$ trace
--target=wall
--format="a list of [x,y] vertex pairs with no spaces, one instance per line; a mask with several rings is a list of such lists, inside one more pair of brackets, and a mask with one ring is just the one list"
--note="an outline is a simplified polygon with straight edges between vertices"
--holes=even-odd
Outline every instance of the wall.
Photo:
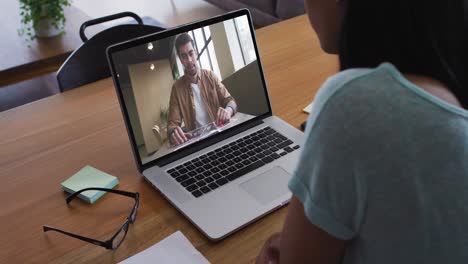
[[126,106],[130,121],[132,127],[136,142],[137,146],[141,146],[144,145],[144,141],[141,126],[139,120],[138,114],[136,108],[135,98],[134,96],[132,87],[129,85],[121,84],[122,91]]
[[238,105],[238,111],[244,113],[256,116],[267,112],[268,110],[266,96],[263,88],[263,84],[261,79],[257,60],[255,60],[230,76],[226,78],[222,81],[231,94],[235,99]]
[[214,47],[221,75],[221,79],[224,79],[230,75],[235,72],[235,66],[232,57],[231,51],[229,47],[229,42],[224,23],[216,23],[216,24],[209,26]]
[[[147,154],[150,154],[158,150],[160,146],[160,143],[152,131],[152,127],[156,124],[160,124],[160,107],[168,107],[171,89],[174,82],[172,75],[171,66],[168,59],[163,59],[165,60],[149,61],[144,63],[134,64],[129,66],[129,72],[134,94],[138,116],[141,126],[143,138]],[[154,71],[150,69],[151,62],[155,66]]]

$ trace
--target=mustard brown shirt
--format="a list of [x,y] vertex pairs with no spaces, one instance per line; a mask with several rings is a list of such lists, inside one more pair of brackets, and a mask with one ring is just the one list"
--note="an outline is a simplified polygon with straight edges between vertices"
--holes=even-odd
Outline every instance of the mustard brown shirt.
[[[192,130],[196,128],[196,116],[193,91],[192,93],[191,83],[188,77],[184,75],[175,82],[172,87],[169,105],[168,130],[168,138],[172,134],[173,130],[178,126],[182,127],[182,122],[188,131]],[[208,112],[209,117],[212,122],[216,120],[219,107],[225,108],[228,106],[232,108],[235,114],[237,107],[236,102],[218,77],[211,70],[200,69],[198,76],[198,85],[200,89],[202,100]]]

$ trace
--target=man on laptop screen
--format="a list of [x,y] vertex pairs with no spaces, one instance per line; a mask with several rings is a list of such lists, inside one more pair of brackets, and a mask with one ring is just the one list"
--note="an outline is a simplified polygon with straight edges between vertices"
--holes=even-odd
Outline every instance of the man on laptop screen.
[[[191,131],[209,125],[214,122],[215,126],[221,126],[230,121],[231,117],[235,114],[237,107],[236,103],[234,99],[213,71],[199,68],[197,63],[198,55],[195,49],[193,40],[188,33],[183,33],[178,36],[175,41],[175,49],[184,69],[184,75],[177,80],[172,87],[169,107],[168,128],[167,126],[168,136],[172,144],[178,145],[183,143],[195,136]],[[182,123],[186,125],[182,129]]]
[[123,99],[138,149],[137,153],[144,164],[174,152],[268,112],[268,102],[264,91],[258,62],[247,18],[243,16],[195,29],[184,31],[178,34],[155,40],[113,54],[116,62],[116,69],[121,86]]

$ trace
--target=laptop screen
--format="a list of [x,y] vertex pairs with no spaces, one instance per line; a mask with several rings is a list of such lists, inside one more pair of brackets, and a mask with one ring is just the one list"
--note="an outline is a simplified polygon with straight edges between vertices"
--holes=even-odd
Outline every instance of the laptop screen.
[[268,112],[269,106],[251,28],[247,15],[243,15],[215,23],[209,24],[183,32],[175,30],[173,35],[147,42],[112,53],[112,62],[114,69],[114,75],[127,116],[127,124],[133,135],[134,145],[138,148],[137,152],[143,165],[192,145]]

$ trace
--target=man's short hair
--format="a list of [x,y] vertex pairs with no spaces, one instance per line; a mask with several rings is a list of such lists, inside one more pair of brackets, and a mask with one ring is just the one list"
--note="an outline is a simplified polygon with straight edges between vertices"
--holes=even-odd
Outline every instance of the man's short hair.
[[179,48],[184,45],[190,42],[191,42],[193,47],[194,45],[195,47],[193,39],[191,37],[188,33],[183,33],[176,38],[175,42],[175,46],[177,54],[179,55]]

